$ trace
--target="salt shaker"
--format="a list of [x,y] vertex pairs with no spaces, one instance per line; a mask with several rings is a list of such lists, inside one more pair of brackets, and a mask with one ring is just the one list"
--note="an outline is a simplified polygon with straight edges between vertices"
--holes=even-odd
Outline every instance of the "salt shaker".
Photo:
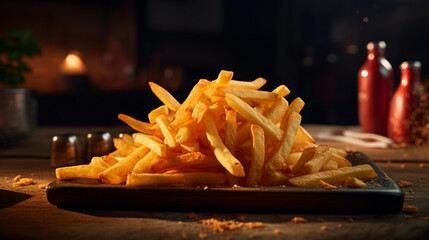
[[53,136],[52,140],[51,151],[51,166],[56,167],[70,166],[73,165],[80,164],[80,155],[78,138],[72,134],[65,134]]
[[94,156],[102,156],[107,154],[113,151],[113,142],[111,134],[108,132],[95,132],[91,133],[87,133],[86,144],[85,159],[85,163],[89,163]]

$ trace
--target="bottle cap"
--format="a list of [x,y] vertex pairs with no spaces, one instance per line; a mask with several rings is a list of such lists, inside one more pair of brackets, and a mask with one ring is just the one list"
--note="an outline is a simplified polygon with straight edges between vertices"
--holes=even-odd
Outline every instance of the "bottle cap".
[[417,70],[421,69],[421,65],[422,66],[420,61],[404,61],[406,62],[402,62],[400,66],[400,69],[403,69],[412,68],[413,70]]

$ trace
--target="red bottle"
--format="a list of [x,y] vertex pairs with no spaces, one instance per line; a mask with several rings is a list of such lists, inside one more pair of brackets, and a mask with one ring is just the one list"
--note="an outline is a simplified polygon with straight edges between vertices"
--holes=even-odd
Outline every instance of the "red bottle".
[[381,41],[379,42],[369,42],[367,45],[367,61],[363,64],[358,73],[358,96],[359,118],[359,122],[363,132],[372,133],[387,136],[387,126],[390,102],[393,92],[394,83],[393,78],[393,72],[391,64],[385,59],[385,50],[386,46],[385,42]]
[[390,109],[388,127],[388,136],[399,143],[413,143],[412,134],[412,129],[415,124],[411,121],[413,112],[420,98],[424,92],[424,88],[420,81],[420,77],[421,63],[417,61],[415,62],[404,62],[400,65],[401,73],[401,79],[400,84],[393,97],[390,105]]

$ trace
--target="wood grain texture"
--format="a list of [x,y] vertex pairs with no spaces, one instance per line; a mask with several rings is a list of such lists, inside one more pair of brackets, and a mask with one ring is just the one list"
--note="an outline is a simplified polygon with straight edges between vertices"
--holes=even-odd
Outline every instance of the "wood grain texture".
[[[48,203],[45,191],[38,189],[37,185],[12,188],[12,178],[19,174],[25,177],[33,177],[37,183],[50,183],[54,178],[54,169],[50,167],[48,159],[15,158],[9,159],[0,159],[0,188],[20,194],[25,194],[31,196],[14,203],[10,206],[0,209],[0,232],[3,239],[130,239],[140,238],[151,239],[183,239],[183,233],[190,239],[199,238],[200,232],[208,235],[207,239],[243,239],[256,238],[267,239],[279,237],[284,238],[290,237],[294,239],[376,239],[396,238],[401,239],[421,239],[429,233],[429,221],[423,218],[429,216],[429,166],[410,163],[404,165],[393,163],[381,163],[377,164],[394,180],[408,180],[414,183],[412,187],[403,189],[405,196],[405,203],[418,206],[419,210],[416,214],[319,214],[252,213],[240,213],[238,218],[244,218],[244,222],[262,222],[266,228],[255,230],[247,230],[243,229],[221,233],[213,233],[210,227],[201,224],[197,219],[205,219],[213,217],[225,219],[236,219],[237,215],[233,213],[200,212],[190,216],[190,212],[94,210],[72,210],[62,209]],[[289,221],[296,216],[306,217],[310,222],[303,224],[294,224]],[[321,226],[326,226],[328,230],[320,231]],[[274,234],[275,229],[279,230],[279,235]],[[0,192],[1,198],[4,194]]]

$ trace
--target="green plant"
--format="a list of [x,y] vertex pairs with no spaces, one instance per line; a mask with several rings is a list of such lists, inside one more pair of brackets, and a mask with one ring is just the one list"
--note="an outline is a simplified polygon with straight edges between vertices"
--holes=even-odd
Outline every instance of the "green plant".
[[40,49],[37,42],[37,39],[33,32],[29,30],[12,29],[7,32],[5,39],[0,39],[0,84],[5,84],[11,87],[15,87],[19,84],[24,83],[24,72],[30,72],[31,68],[23,61],[23,56],[31,57],[40,54]]

